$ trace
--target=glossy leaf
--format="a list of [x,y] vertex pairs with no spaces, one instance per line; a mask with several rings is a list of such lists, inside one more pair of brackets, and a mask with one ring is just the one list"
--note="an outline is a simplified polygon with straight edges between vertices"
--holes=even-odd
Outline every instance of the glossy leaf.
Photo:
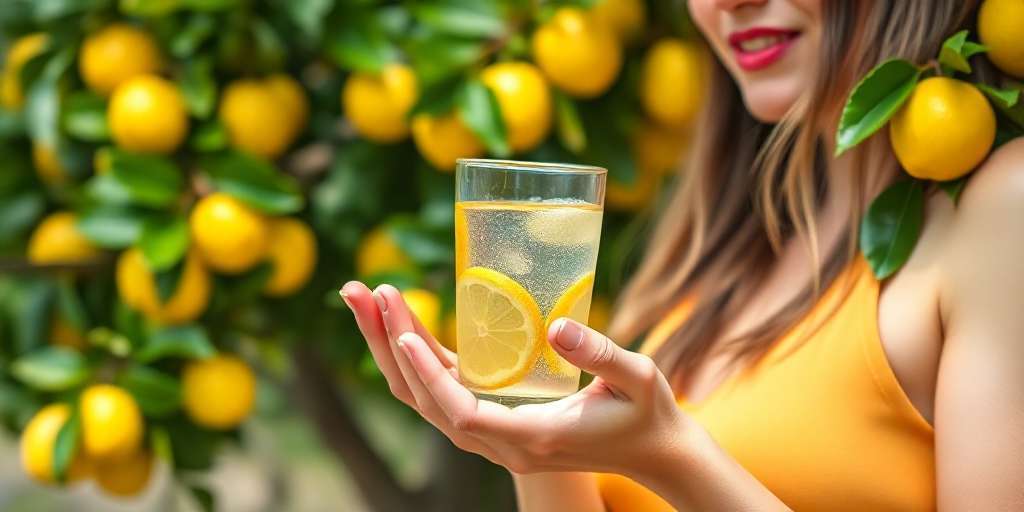
[[511,151],[508,144],[507,134],[499,104],[494,93],[478,79],[471,79],[465,83],[457,99],[460,114],[463,121],[481,140],[487,148],[489,152],[498,157],[506,157],[510,155]]
[[236,151],[230,151],[203,159],[203,167],[209,175],[216,188],[258,209],[271,214],[282,214],[293,213],[302,209],[304,205],[304,199],[297,184],[293,179],[277,170],[272,164],[257,157]]
[[436,1],[434,2],[422,2],[413,6],[412,11],[417,20],[439,32],[460,36],[491,38],[499,37],[508,30],[502,12],[487,2],[468,2]]
[[217,85],[213,75],[212,61],[207,58],[191,59],[185,66],[179,87],[188,109],[191,114],[201,119],[205,119],[209,117],[215,105],[217,93]]
[[155,207],[166,207],[177,201],[182,191],[183,181],[181,172],[173,162],[167,158],[160,156],[128,152],[111,148],[110,153],[110,174],[127,190],[133,201],[141,205]]
[[90,375],[91,371],[86,360],[79,352],[68,348],[51,346],[39,349],[17,359],[11,364],[11,373],[15,378],[32,387],[44,391],[62,391],[70,389],[84,382]]
[[560,142],[569,150],[574,153],[580,154],[587,146],[587,140],[586,133],[575,102],[570,98],[559,92],[555,92],[554,96],[556,112],[557,126],[557,132]]
[[158,296],[161,302],[165,302],[171,299],[171,298],[177,290],[179,282],[184,271],[185,259],[179,259],[178,262],[165,269],[154,272],[154,278],[156,285]]
[[911,63],[904,60],[895,59],[887,61],[874,68],[854,89],[843,110],[836,141],[836,156],[855,146],[879,130],[896,113],[912,92],[922,72]]
[[190,359],[204,359],[216,355],[216,350],[208,338],[204,329],[196,324],[161,328],[151,333],[145,346],[135,354],[135,358],[141,362],[147,363],[171,357]]
[[141,365],[133,365],[117,376],[116,384],[129,392],[138,404],[144,415],[151,417],[164,417],[178,410],[181,404],[181,387],[178,379],[163,372]]
[[54,443],[53,454],[53,475],[55,480],[62,483],[66,481],[71,464],[77,451],[81,434],[81,419],[78,407],[73,407],[71,414],[59,430],[57,437]]
[[101,97],[90,92],[80,91],[68,96],[64,103],[61,118],[61,124],[66,132],[77,139],[90,142],[102,142],[108,140],[110,136],[106,113],[106,101]]
[[945,69],[957,71],[964,73],[971,73],[972,69],[968,60],[972,56],[978,53],[986,51],[985,47],[981,45],[967,40],[969,34],[969,30],[962,30],[949,38],[945,41],[940,51],[939,58],[939,62]]
[[861,223],[860,247],[878,280],[885,279],[897,271],[909,258],[920,234],[924,213],[924,199],[923,188],[920,182],[913,180],[905,180],[892,185],[878,196],[871,204]]
[[977,84],[977,87],[989,98],[991,102],[1001,114],[1019,128],[1024,130],[1024,101],[1021,101],[1022,91],[1014,88],[1008,89],[1000,89],[984,84]]
[[138,244],[140,249],[150,269],[157,272],[170,268],[181,260],[189,246],[189,230],[187,221],[183,216],[178,215],[166,217],[153,217],[145,223]]
[[118,249],[130,246],[136,242],[141,234],[145,218],[139,211],[129,208],[110,206],[105,206],[88,210],[78,218],[77,226],[84,236],[101,247],[112,249]]

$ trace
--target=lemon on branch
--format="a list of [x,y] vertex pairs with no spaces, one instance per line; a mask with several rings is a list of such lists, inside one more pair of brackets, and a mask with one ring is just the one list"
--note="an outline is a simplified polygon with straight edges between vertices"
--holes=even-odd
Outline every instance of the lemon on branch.
[[591,18],[588,12],[577,8],[565,7],[558,9],[549,21],[535,31],[532,37],[532,50],[534,59],[552,83],[571,96],[582,98],[590,98],[598,96],[607,90],[614,81],[622,64],[622,48],[614,32],[604,24],[600,24]]
[[249,153],[266,158],[274,158],[282,154],[289,146],[297,133],[295,125],[297,115],[290,113],[290,109],[297,108],[295,98],[287,99],[295,93],[281,94],[281,84],[271,87],[266,81],[254,79],[242,79],[229,83],[224,91],[219,110],[219,118],[224,125],[232,145]]
[[591,15],[595,21],[608,27],[624,42],[634,41],[641,34],[646,22],[646,8],[644,0],[600,0],[591,9]]
[[407,271],[414,268],[414,263],[395,241],[392,235],[385,226],[378,226],[369,232],[361,241],[356,251],[356,258],[355,263],[357,274],[362,277],[372,276],[376,274]]
[[440,299],[437,294],[431,291],[423,289],[416,288],[402,291],[402,296],[411,311],[420,321],[424,327],[435,339],[440,340],[443,333],[440,328],[441,316],[441,304]]
[[40,53],[45,47],[48,39],[44,33],[33,33],[19,38],[11,45],[4,59],[4,65],[0,80],[0,102],[5,108],[14,110],[21,108],[24,102],[24,92],[22,88],[20,76],[23,65],[29,60]]
[[236,274],[248,270],[265,258],[268,249],[269,229],[266,216],[231,196],[223,193],[215,193],[202,198],[195,206],[190,216],[190,227],[194,243],[203,259],[210,268],[223,273]]
[[509,146],[513,152],[530,151],[546,138],[551,128],[552,100],[548,85],[543,75],[537,67],[527,62],[499,62],[489,66],[481,72],[481,80],[494,92],[500,107],[502,118],[507,129]]
[[188,251],[185,256],[184,266],[174,291],[166,301],[160,298],[153,272],[149,268],[141,251],[133,247],[120,255],[116,269],[116,282],[119,295],[126,305],[141,312],[152,321],[162,324],[179,324],[191,321],[199,317],[206,309],[209,302],[211,287],[210,277],[198,254],[193,250]]
[[299,82],[289,75],[282,73],[276,73],[267,77],[264,81],[265,85],[278,100],[289,120],[290,131],[289,140],[292,141],[303,132],[308,121],[309,115],[309,103],[305,93]]
[[703,68],[701,52],[693,45],[675,38],[665,38],[657,42],[647,50],[643,63],[640,87],[640,97],[643,108],[651,118],[664,125],[677,126],[691,122],[701,106],[703,97]]
[[[26,473],[37,482],[47,484],[56,482],[54,463],[54,448],[59,432],[71,415],[71,408],[65,403],[55,403],[43,407],[29,421],[22,432],[19,443],[21,462]],[[87,478],[91,471],[91,467],[87,458],[82,455],[81,450],[76,450],[67,472],[67,481],[72,482]]]
[[415,116],[412,122],[412,133],[415,144],[422,156],[432,165],[439,170],[452,173],[458,158],[474,158],[484,155],[485,148],[477,137],[465,124],[461,119],[457,111],[446,115],[437,117],[426,114],[422,114]]
[[82,438],[84,450],[89,457],[96,461],[117,461],[126,460],[137,452],[141,447],[144,427],[141,411],[132,396],[122,388],[107,384],[97,384],[89,387],[82,393],[79,403],[82,425]]
[[83,80],[90,89],[103,96],[110,95],[118,85],[133,77],[144,74],[153,74],[159,72],[162,65],[162,60],[159,48],[151,36],[143,30],[132,25],[118,22],[110,24],[85,38],[82,44],[78,62],[79,71]]
[[182,392],[183,406],[186,412],[193,421],[202,426],[214,429],[230,429],[236,427],[248,417],[255,403],[256,380],[251,368],[239,358],[229,355],[220,355],[206,359],[190,362],[185,368],[182,375]]
[[392,143],[403,139],[409,134],[409,125],[406,117],[418,98],[418,89],[416,77],[411,68],[403,64],[390,64],[378,73],[357,72],[352,74],[345,83],[341,96],[343,108],[347,118],[361,136],[378,143]]
[[141,449],[121,460],[102,462],[96,463],[94,471],[96,483],[107,493],[119,497],[130,497],[138,495],[146,488],[151,476],[154,463],[154,457],[150,452]]
[[101,250],[85,237],[76,226],[77,220],[76,215],[70,212],[56,212],[43,219],[33,232],[28,242],[27,257],[31,263],[42,264],[78,263],[94,259],[101,255]]
[[279,297],[292,294],[308,282],[316,266],[317,256],[316,237],[312,230],[300,220],[292,218],[276,218],[269,221],[269,240],[267,257],[273,267],[273,273],[264,286],[264,293],[271,296]]
[[59,185],[64,183],[68,180],[68,175],[66,169],[62,165],[54,148],[42,142],[32,141],[32,159],[33,165],[39,177],[46,183],[52,185]]
[[114,90],[108,106],[108,120],[113,141],[120,147],[130,151],[153,153],[170,153],[180,146],[188,132],[189,121],[185,103],[183,97],[175,84],[161,77],[150,74],[141,74],[123,81]]
[[996,66],[1005,72],[1018,78],[1024,79],[1024,1],[1018,0],[985,0],[978,13],[978,28],[980,41],[987,49],[987,56]]

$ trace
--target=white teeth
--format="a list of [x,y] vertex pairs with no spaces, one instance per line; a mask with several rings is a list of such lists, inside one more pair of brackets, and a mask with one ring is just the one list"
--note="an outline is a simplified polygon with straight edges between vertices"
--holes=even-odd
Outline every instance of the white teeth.
[[785,41],[785,37],[780,35],[775,36],[763,36],[745,40],[739,43],[740,49],[746,52],[752,52],[759,51],[764,49],[781,43]]

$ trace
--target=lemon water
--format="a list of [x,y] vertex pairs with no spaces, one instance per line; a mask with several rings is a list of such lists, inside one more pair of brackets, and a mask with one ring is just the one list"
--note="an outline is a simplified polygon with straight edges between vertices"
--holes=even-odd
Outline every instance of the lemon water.
[[[556,313],[586,323],[589,310],[594,272],[598,251],[602,218],[602,208],[585,202],[566,200],[535,201],[461,201],[456,206],[456,227],[457,273],[471,267],[484,267],[501,273],[524,287],[539,309],[544,327],[539,334],[542,347],[526,374],[509,385],[495,389],[471,389],[482,397],[510,405],[553,400],[575,392],[578,387],[580,371],[551,350],[546,338],[546,326],[555,319],[548,316],[560,299],[571,298],[576,306]],[[461,322],[458,336],[459,352],[471,338],[464,333]],[[457,302],[457,314],[464,314],[468,305]]]

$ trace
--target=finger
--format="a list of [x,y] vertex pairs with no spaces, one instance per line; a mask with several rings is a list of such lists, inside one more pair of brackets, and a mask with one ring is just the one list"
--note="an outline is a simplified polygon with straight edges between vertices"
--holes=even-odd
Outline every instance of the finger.
[[[448,368],[456,367],[457,356],[439,343],[433,335],[425,328],[420,320],[412,313],[399,290],[389,284],[378,286],[373,295],[389,300],[385,303],[378,302],[381,306],[385,306],[390,309],[384,313],[385,327],[393,339],[405,332],[412,331],[422,337],[444,366]],[[392,310],[392,304],[396,309]]]
[[359,328],[366,340],[371,353],[375,361],[385,378],[392,393],[400,400],[410,406],[415,406],[414,398],[398,365],[387,334],[379,308],[370,291],[362,282],[352,281],[343,286],[341,290],[342,298],[353,312]]
[[435,354],[444,366],[448,368],[455,368],[457,361],[457,355],[453,352],[442,345],[437,340],[435,336],[426,329],[419,318],[415,315],[411,315],[412,320],[415,328],[415,332],[426,342],[429,347]]
[[[412,314],[399,291],[391,285],[384,284],[377,287],[373,293],[382,314],[384,325],[390,339],[389,347],[394,354],[398,367],[416,402],[417,406],[421,413],[434,411],[424,411],[423,407],[432,407],[436,412],[440,413],[408,359],[401,352],[397,345],[399,337],[406,333],[415,333],[415,328]],[[436,355],[431,352],[436,360]]]
[[549,342],[558,353],[568,361],[582,369],[600,377],[616,394],[620,394],[632,400],[645,400],[653,394],[660,379],[665,379],[649,357],[624,349],[610,340],[607,336],[568,318],[560,318],[551,325],[548,332]]
[[475,395],[455,379],[451,372],[444,368],[419,336],[413,333],[404,333],[399,339],[398,345],[407,357],[423,384],[455,429],[481,437],[487,437],[506,442],[524,442],[535,434],[536,425],[531,425],[507,407],[488,401],[477,399]]

